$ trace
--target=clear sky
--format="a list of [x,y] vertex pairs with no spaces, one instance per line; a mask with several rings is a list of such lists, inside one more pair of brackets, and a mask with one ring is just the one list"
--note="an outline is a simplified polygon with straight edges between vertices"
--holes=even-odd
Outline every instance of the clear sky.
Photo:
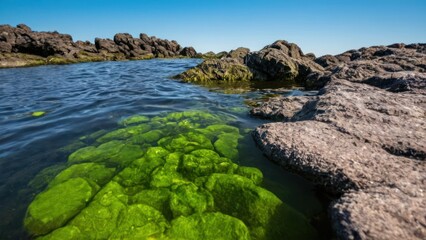
[[224,50],[228,51],[240,46],[248,47],[252,50],[257,50],[279,39],[297,43],[305,53],[312,52],[319,56],[329,53],[336,54],[351,49],[374,45],[385,45],[397,42],[411,43],[426,42],[426,0],[256,0],[184,0],[180,1],[166,0],[67,0],[0,0],[0,24],[8,24],[15,25],[23,22],[36,31],[56,31],[71,34],[75,40],[88,40],[93,41],[95,37],[112,38],[115,33],[124,32],[137,36],[142,32],[159,37],[177,41],[184,46],[192,46],[198,51],[204,52],[212,50],[216,52]]

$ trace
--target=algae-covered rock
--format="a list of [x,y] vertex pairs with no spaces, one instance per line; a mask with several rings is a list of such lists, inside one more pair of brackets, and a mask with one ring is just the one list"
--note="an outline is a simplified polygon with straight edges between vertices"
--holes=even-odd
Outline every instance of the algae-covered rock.
[[183,156],[182,165],[182,172],[189,178],[194,178],[209,175],[213,173],[225,173],[234,171],[235,166],[232,161],[226,158],[221,157],[215,152],[211,150],[202,149],[200,150],[196,150],[188,154]]
[[262,172],[258,169],[253,167],[238,167],[238,169],[234,173],[252,180],[252,181],[254,184],[259,185],[261,184],[263,180],[263,176]]
[[170,199],[170,208],[173,214],[174,218],[178,217],[182,215],[187,216],[191,215],[195,213],[200,213],[213,210],[214,203],[212,195],[207,191],[203,189],[198,188],[195,184],[190,183],[176,186],[172,187],[172,193]]
[[222,133],[224,134],[219,135],[217,140],[214,142],[214,146],[217,152],[222,156],[227,158],[234,159],[238,158],[238,152],[237,148],[238,144],[238,140],[240,136],[239,134],[226,133]]
[[98,147],[91,146],[80,149],[70,155],[67,161],[71,163],[88,162],[102,162],[113,163],[124,166],[130,163],[143,155],[143,152],[139,146],[128,144],[115,140],[103,144]]
[[26,229],[33,235],[42,235],[62,226],[70,219],[80,212],[86,205],[97,191],[99,187],[89,184],[84,178],[74,178],[56,185],[39,194],[29,206],[27,212],[24,222]]
[[160,236],[164,231],[168,225],[168,223],[164,216],[157,210],[150,206],[142,204],[134,204],[128,206],[127,209],[122,212],[117,222],[117,226],[112,234],[108,239],[143,239],[156,238]]
[[205,240],[228,239],[233,240],[237,239],[241,240],[250,239],[250,234],[248,229],[242,221],[236,218],[220,213],[205,213],[203,214],[196,214],[186,217],[182,216],[174,220],[170,229],[168,230],[166,235],[168,239],[191,240],[196,240],[201,239]]
[[182,73],[177,76],[176,77],[186,82],[196,82],[219,81],[250,81],[253,77],[252,73],[248,67],[242,64],[236,59],[228,58],[222,59],[212,59],[206,60],[197,66]]
[[136,115],[126,118],[119,122],[119,126],[120,125],[126,126],[134,124],[141,123],[149,122],[150,118],[146,116],[142,115]]
[[47,239],[220,239],[301,239],[314,234],[304,217],[287,206],[272,193],[260,187],[263,177],[262,173],[256,168],[239,166],[231,160],[238,159],[238,143],[242,137],[238,128],[228,124],[234,120],[228,116],[199,111],[165,113],[150,118],[140,115],[127,118],[120,122],[121,128],[108,133],[102,132],[88,139],[80,139],[88,145],[70,154],[60,173],[56,171],[47,178],[49,188],[38,196],[29,206],[25,224],[30,234]]
[[257,186],[249,179],[238,175],[226,174],[212,174],[209,178],[205,185],[214,197],[214,203],[216,208],[220,211],[240,219],[249,227],[254,238],[265,239],[311,239],[316,236],[316,232],[309,224],[305,217],[284,203],[272,193],[262,188]]
[[190,132],[185,134],[181,134],[174,138],[170,137],[164,138],[159,141],[158,144],[171,151],[178,152],[188,153],[198,149],[208,149],[213,150],[213,146],[211,142],[205,135],[193,132]]
[[77,227],[73,226],[67,226],[65,227],[59,228],[47,235],[43,236],[37,238],[37,240],[59,240],[57,239],[64,240],[70,240],[87,239],[87,236],[84,236]]
[[115,172],[115,168],[109,168],[101,164],[93,163],[82,163],[80,164],[76,164],[69,167],[61,172],[51,181],[49,185],[52,186],[59,184],[73,178],[81,177],[87,180],[95,182],[99,186],[103,186],[111,179]]

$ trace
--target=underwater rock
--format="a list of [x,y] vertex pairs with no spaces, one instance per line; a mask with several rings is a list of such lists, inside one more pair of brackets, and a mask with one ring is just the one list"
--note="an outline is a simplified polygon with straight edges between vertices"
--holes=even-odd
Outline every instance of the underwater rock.
[[[227,124],[235,119],[226,116],[197,111],[166,113],[147,119],[139,115],[125,119],[119,123],[122,128],[102,135],[94,142],[93,136],[87,142],[92,145],[81,148],[70,155],[64,169],[51,181],[49,177],[48,189],[42,193],[30,204],[25,222],[30,234],[36,236],[44,235],[42,239],[127,239],[131,238],[142,239],[156,238],[165,239],[248,239],[252,238],[275,239],[285,237],[292,239],[302,239],[312,233],[311,228],[303,217],[287,206],[272,193],[260,187],[263,177],[261,171],[255,168],[240,166],[232,161],[238,157],[238,142],[242,137],[238,128]],[[54,198],[53,195],[60,195],[58,203],[65,207],[66,212],[47,210]],[[78,187],[70,184],[76,181],[87,187],[80,192]],[[48,224],[40,223],[39,219],[49,220]],[[307,232],[306,236],[295,232]],[[50,215],[59,212],[62,216]],[[46,219],[43,214],[49,215]]]
[[115,168],[108,168],[103,165],[95,163],[84,163],[80,164],[76,164],[69,167],[59,173],[49,184],[49,186],[53,186],[61,183],[73,178],[83,178],[87,180],[87,181],[91,181],[95,183],[99,186],[103,186],[111,179],[115,172]]
[[[272,193],[262,188],[255,185],[253,181],[242,176],[229,174],[212,174],[209,178],[205,185],[207,190],[213,195],[215,207],[224,213],[241,219],[251,230],[254,238],[263,239],[311,239],[316,236],[316,232],[309,224],[305,217],[284,203]],[[304,226],[303,231],[294,226]]]
[[173,217],[176,218],[180,216],[187,216],[191,215],[195,213],[200,213],[213,210],[214,202],[212,195],[207,191],[203,189],[199,189],[195,184],[190,183],[176,186],[172,188],[172,193],[170,199],[170,208],[173,214]]
[[81,178],[74,178],[56,185],[39,194],[29,206],[27,212],[24,223],[26,228],[31,235],[41,235],[46,234],[55,229],[61,226],[81,211],[95,194],[99,187],[89,183],[85,180]]
[[236,218],[220,213],[206,213],[202,214],[196,214],[186,217],[182,216],[172,221],[172,225],[166,235],[169,239],[178,239],[195,240],[202,239],[206,240],[227,239],[234,239],[245,240],[251,239],[249,231],[242,221]]

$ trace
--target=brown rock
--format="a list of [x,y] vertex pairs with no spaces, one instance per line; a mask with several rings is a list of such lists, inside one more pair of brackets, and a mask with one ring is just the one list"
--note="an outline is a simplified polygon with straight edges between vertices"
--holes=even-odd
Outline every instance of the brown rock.
[[182,56],[193,58],[194,57],[198,54],[197,53],[193,47],[186,47],[182,49],[179,54]]
[[229,58],[234,58],[238,60],[241,64],[244,64],[245,57],[247,56],[250,51],[250,49],[242,47],[239,47],[238,49],[232,50],[228,53],[226,57]]

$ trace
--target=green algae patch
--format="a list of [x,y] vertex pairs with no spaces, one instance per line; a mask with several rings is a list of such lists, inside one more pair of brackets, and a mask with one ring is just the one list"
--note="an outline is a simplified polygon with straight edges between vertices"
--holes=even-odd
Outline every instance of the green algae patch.
[[150,118],[146,116],[142,115],[135,115],[137,116],[133,116],[126,118],[119,122],[119,125],[128,126],[133,124],[149,122],[150,120]]
[[173,221],[170,229],[167,233],[167,239],[196,240],[201,239],[205,240],[228,239],[233,239],[246,240],[251,239],[250,234],[248,229],[242,221],[236,218],[220,213],[207,213],[203,214],[197,214],[186,217],[182,216]]
[[100,186],[105,185],[111,179],[115,172],[115,168],[108,168],[103,165],[94,163],[84,163],[80,164],[76,164],[69,167],[61,172],[51,181],[49,185],[52,186],[59,184],[68,180],[72,178],[78,178],[78,177],[86,179],[87,181],[91,181],[95,183]]
[[38,195],[29,206],[24,222],[29,233],[42,239],[307,239],[315,236],[315,232],[302,215],[288,206],[272,193],[261,187],[263,176],[261,171],[256,168],[240,166],[233,161],[238,160],[238,144],[246,132],[232,125],[234,118],[224,115],[198,111],[164,113],[150,117],[139,115],[129,117],[119,122],[119,128],[109,132],[99,131],[79,139],[85,145],[70,154],[67,161],[60,169],[46,170],[48,177],[36,181],[38,187],[47,185],[47,189]]
[[24,223],[27,230],[34,235],[43,235],[61,226],[83,209],[96,192],[96,187],[92,186],[85,180],[81,178],[74,178],[53,187],[38,195],[28,208],[26,217]]
[[44,111],[34,111],[36,112],[32,112],[31,115],[31,116],[36,117],[41,117],[45,115],[47,113]]

